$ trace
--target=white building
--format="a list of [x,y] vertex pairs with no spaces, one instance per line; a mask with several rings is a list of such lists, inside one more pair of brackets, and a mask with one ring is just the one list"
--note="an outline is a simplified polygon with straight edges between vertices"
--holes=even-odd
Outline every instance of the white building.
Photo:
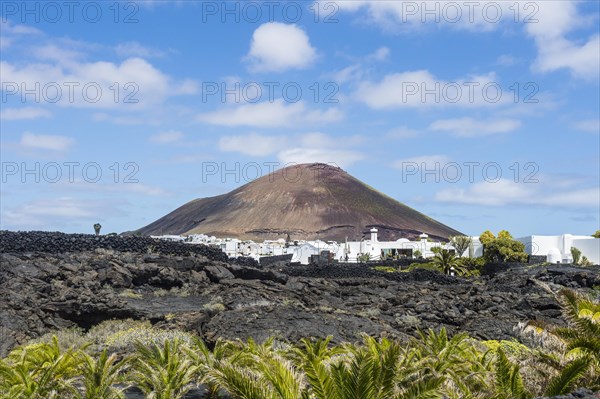
[[401,256],[414,257],[419,251],[422,257],[430,257],[434,256],[433,248],[437,247],[453,249],[452,246],[438,242],[429,241],[427,234],[420,234],[420,241],[410,241],[406,238],[402,238],[395,241],[379,241],[376,228],[370,229],[370,238],[359,241],[349,241],[339,244],[339,248],[334,257],[339,261],[358,262],[361,256],[367,254],[370,260],[377,260]]
[[[450,244],[430,241],[427,234],[421,234],[418,241],[410,241],[404,238],[393,241],[378,241],[377,228],[371,228],[369,239],[363,239],[359,241],[349,241],[339,244],[333,241],[295,241],[296,245],[291,245],[283,239],[269,240],[259,243],[249,240],[244,241],[233,238],[218,238],[201,234],[195,234],[187,237],[173,235],[152,237],[173,241],[184,242],[190,244],[203,244],[218,247],[230,257],[248,256],[257,259],[266,256],[292,254],[292,262],[308,264],[312,255],[319,255],[323,251],[328,251],[333,254],[334,259],[341,262],[358,262],[361,256],[367,254],[370,260],[377,260],[402,256],[413,257],[418,253],[425,258],[434,256],[433,248],[438,247],[454,250]],[[545,256],[548,262],[555,263],[572,263],[571,247],[577,247],[593,264],[600,264],[600,239],[589,236],[577,236],[567,234],[558,236],[545,236],[533,235],[516,239],[525,245],[526,254]],[[480,242],[478,237],[473,236],[471,245],[461,256],[466,257],[479,257],[483,255],[483,246]]]
[[166,241],[179,242],[183,242],[185,239],[185,237],[178,235],[165,235],[161,236],[151,236],[151,238],[164,240]]
[[546,256],[547,261],[551,263],[570,263],[573,261],[571,253],[571,247],[575,247],[582,252],[582,256],[586,256],[591,263],[600,264],[600,238],[596,238],[589,236],[577,236],[569,234],[555,236],[548,236],[532,235],[516,239],[525,245],[525,250],[527,254]]

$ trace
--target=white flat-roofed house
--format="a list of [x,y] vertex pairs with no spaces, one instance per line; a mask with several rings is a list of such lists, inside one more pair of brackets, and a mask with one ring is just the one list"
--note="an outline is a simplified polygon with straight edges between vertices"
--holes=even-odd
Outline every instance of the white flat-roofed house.
[[430,257],[434,256],[433,248],[438,247],[453,249],[451,246],[438,242],[428,241],[428,234],[420,234],[420,241],[410,241],[406,238],[402,238],[395,241],[379,241],[377,234],[378,230],[374,228],[370,230],[370,238],[359,241],[350,241],[339,244],[339,248],[335,254],[335,258],[339,261],[358,262],[362,254],[369,254],[369,260],[378,260],[388,258],[393,258],[403,256],[411,257],[415,256],[416,251],[419,251],[423,257]]
[[320,248],[308,242],[306,242],[296,246],[288,248],[291,252],[293,254],[291,262],[297,262],[303,264],[309,264],[310,258],[312,255],[316,255],[320,254]]
[[573,261],[571,253],[571,246],[581,250],[582,256],[586,256],[589,261],[595,264],[600,264],[600,238],[596,238],[589,236],[580,236],[568,234],[562,234],[564,235],[550,236],[533,235],[519,238],[516,239],[525,245],[525,252],[530,255],[546,256],[546,260],[551,263],[570,263]]
[[157,239],[174,242],[182,242],[186,239],[185,238],[184,236],[176,235],[164,235],[160,236],[151,236],[151,238]]

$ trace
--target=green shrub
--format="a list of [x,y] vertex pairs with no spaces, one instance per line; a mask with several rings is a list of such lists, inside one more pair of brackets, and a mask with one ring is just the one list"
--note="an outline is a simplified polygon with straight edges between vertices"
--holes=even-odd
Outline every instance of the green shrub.
[[575,247],[571,247],[570,250],[573,260],[573,264],[579,264],[581,260],[581,254],[582,256],[581,250]]
[[124,331],[120,331],[106,338],[106,345],[113,351],[133,351],[137,342],[142,343],[145,345],[157,345],[162,346],[165,342],[177,340],[187,344],[193,342],[193,335],[182,331],[174,330],[163,330],[155,327],[139,326]]
[[410,271],[417,269],[422,269],[439,271],[439,269],[436,265],[431,262],[426,262],[428,263],[413,263],[408,266],[407,270]]
[[462,258],[458,259],[458,264],[463,271],[464,269],[464,276],[471,277],[475,277],[480,275],[483,268],[485,264],[485,261],[483,257],[476,258]]
[[62,351],[65,351],[71,348],[82,348],[87,344],[89,340],[84,334],[82,329],[77,327],[73,327],[71,328],[54,331],[47,333],[40,337],[29,341],[27,345],[44,344],[52,344],[54,337],[58,339],[59,346]]
[[389,266],[375,266],[371,268],[378,271],[379,271],[391,273],[397,272],[397,270],[395,267]]
[[525,252],[525,245],[519,241],[506,237],[494,239],[485,244],[483,256],[486,262],[527,262],[527,255]]

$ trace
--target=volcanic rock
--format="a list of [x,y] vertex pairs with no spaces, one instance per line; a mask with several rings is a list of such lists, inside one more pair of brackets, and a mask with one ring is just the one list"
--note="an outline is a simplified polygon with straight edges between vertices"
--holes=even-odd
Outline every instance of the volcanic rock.
[[461,233],[371,188],[339,168],[323,164],[303,164],[287,167],[257,179],[229,193],[214,197],[193,200],[152,223],[138,230],[141,234],[154,235],[203,233],[220,237],[235,237],[260,241],[285,237],[289,234],[292,239],[316,239],[344,241],[346,237],[351,240],[360,240],[373,227],[378,228],[380,240],[395,240],[401,237],[415,239],[423,232],[438,240],[446,240],[450,236]]

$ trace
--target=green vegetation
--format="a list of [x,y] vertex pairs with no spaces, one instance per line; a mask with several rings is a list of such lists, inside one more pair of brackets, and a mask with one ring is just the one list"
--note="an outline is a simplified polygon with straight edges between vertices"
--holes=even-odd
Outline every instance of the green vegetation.
[[371,256],[370,253],[365,253],[358,256],[358,261],[362,263],[367,263],[371,260]]
[[493,233],[488,230],[484,231],[479,237],[479,239],[482,245],[485,245],[489,243],[496,238]]
[[511,234],[505,230],[500,231],[497,238],[488,230],[481,234],[479,239],[484,246],[483,257],[486,262],[494,263],[503,262],[527,262],[527,255],[525,252],[525,244],[513,239]]
[[397,272],[398,270],[397,268],[390,266],[375,266],[371,268],[378,271],[381,271],[391,273]]
[[450,244],[454,247],[459,258],[463,255],[466,250],[470,247],[472,243],[472,239],[470,237],[466,236],[454,236],[450,237]]
[[581,260],[581,255],[582,255],[581,251],[577,248],[575,247],[571,247],[570,250],[572,256],[573,262],[573,264],[579,264]]
[[[506,399],[558,395],[570,392],[579,387],[600,389],[600,301],[566,290],[558,295],[568,326],[554,329],[532,328],[539,339],[535,347],[528,347],[516,341],[479,341],[462,332],[450,337],[445,329],[438,331],[419,331],[416,337],[405,343],[384,337],[378,339],[364,334],[360,342],[332,345],[330,336],[325,339],[303,339],[294,346],[271,338],[260,344],[252,340],[231,342],[218,340],[211,351],[199,338],[176,332],[162,339],[149,340],[145,335],[153,328],[143,323],[130,321],[105,323],[79,336],[90,340],[89,344],[64,348],[55,335],[46,342],[35,342],[13,350],[6,358],[0,360],[0,398],[51,399],[123,399],[123,390],[129,386],[138,386],[150,399],[178,399],[195,386],[203,384],[208,388],[209,398],[218,399],[221,393],[236,399],[327,399],[489,398]],[[138,338],[133,347],[123,346],[127,351],[111,352],[111,345],[105,342],[103,350],[98,348],[99,339],[125,333],[119,327]],[[144,333],[132,331],[140,328]]]
[[457,269],[460,267],[458,259],[454,253],[446,249],[441,249],[436,251],[432,262],[437,268],[439,270],[446,274],[451,274],[452,270],[459,274],[463,274],[463,271]]
[[600,238],[600,230],[598,230],[591,236],[595,238]]
[[405,271],[409,271],[417,269],[435,270],[446,274],[450,274],[453,267],[456,276],[470,277],[479,276],[485,262],[483,258],[458,258],[454,253],[442,248],[436,248],[435,255],[430,262],[424,263],[411,263]]
[[478,276],[485,265],[485,260],[481,256],[477,258],[460,258],[458,261],[460,269],[464,270],[466,276]]
[[571,247],[571,253],[573,260],[573,264],[581,266],[592,266],[593,264],[594,263],[590,262],[586,256],[582,256],[582,252],[577,248],[575,247]]

